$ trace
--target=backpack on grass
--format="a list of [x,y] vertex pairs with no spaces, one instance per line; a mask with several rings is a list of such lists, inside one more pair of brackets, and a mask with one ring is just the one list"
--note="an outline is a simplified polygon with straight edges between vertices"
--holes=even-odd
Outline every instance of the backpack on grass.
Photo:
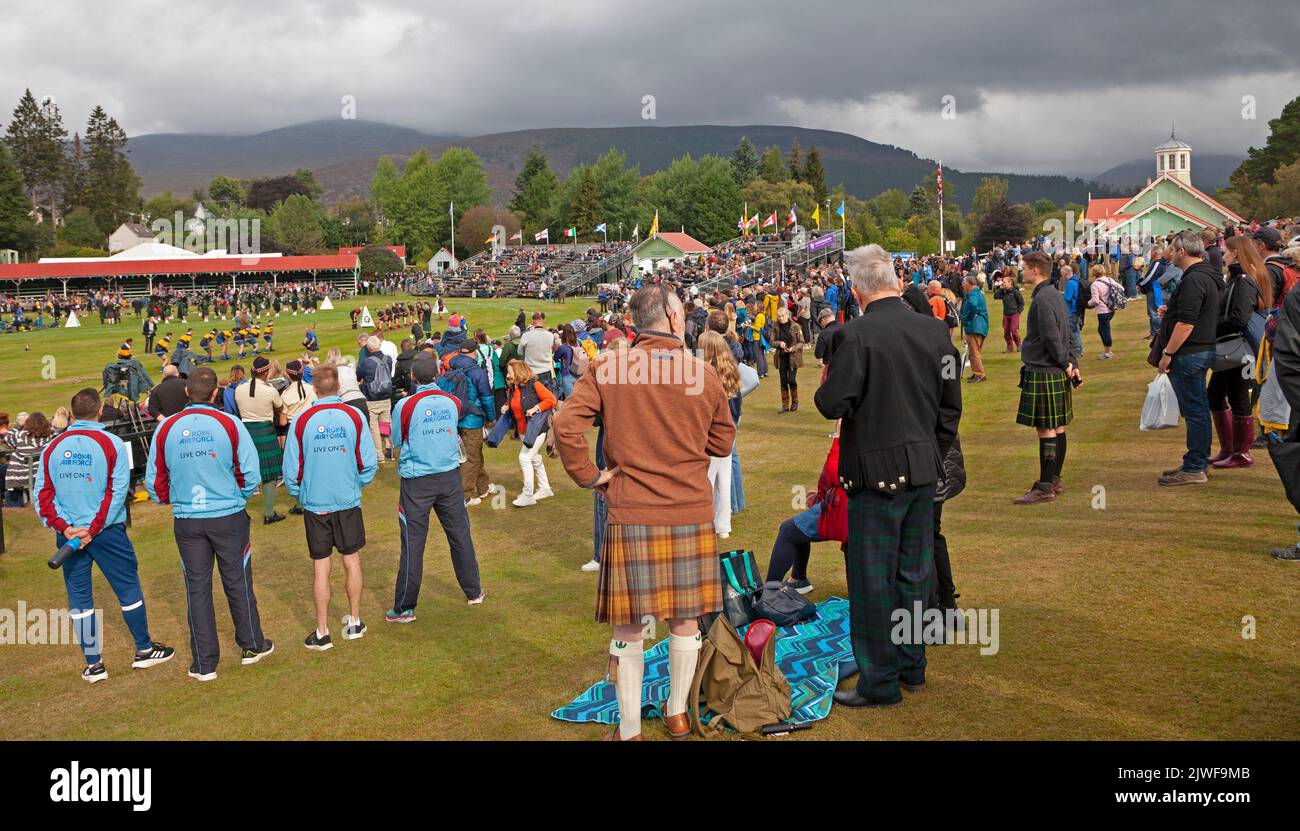
[[[717,614],[706,630],[702,625],[703,643],[691,689],[689,712],[694,730],[702,735],[719,734],[726,726],[742,734],[757,734],[764,726],[786,720],[792,712],[791,689],[788,681],[775,664],[775,627],[770,621],[757,620],[749,628],[756,636],[755,642],[746,646],[725,614]],[[701,721],[701,712],[712,714],[707,724]],[[749,647],[760,655],[757,661]]]

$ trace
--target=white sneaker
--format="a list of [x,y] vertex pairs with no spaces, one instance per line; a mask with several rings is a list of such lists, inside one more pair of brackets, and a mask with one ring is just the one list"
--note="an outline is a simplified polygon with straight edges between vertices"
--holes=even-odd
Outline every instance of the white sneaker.
[[467,600],[467,605],[471,606],[476,605],[481,605],[483,602],[485,597],[485,593],[481,593],[477,598]]
[[718,532],[717,536],[720,539],[724,539],[724,540],[729,538],[732,533],[728,531],[726,532]]
[[534,497],[535,500],[539,500],[553,496],[555,491],[548,487],[539,490],[535,492]]
[[512,501],[512,504],[517,507],[523,507],[535,505],[537,500],[531,495],[522,493]]
[[587,573],[599,572],[600,562],[593,559],[581,566],[581,571]]
[[480,497],[475,497],[465,502],[465,506],[468,507],[475,506],[481,504],[482,500]]
[[217,674],[215,671],[206,673],[200,673],[193,671],[188,671],[188,676],[200,682],[206,682],[216,680]]
[[499,486],[494,483],[490,483],[485,493],[479,494],[479,499],[485,499],[498,492]]

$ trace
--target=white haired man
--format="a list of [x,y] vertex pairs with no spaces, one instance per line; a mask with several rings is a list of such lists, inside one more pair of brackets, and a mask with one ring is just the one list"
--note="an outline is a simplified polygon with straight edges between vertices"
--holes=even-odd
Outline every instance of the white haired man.
[[901,690],[916,691],[924,686],[926,661],[923,643],[896,644],[891,636],[895,611],[905,609],[910,616],[927,603],[933,571],[933,509],[936,484],[942,477],[943,460],[956,437],[961,413],[960,357],[943,322],[925,314],[916,314],[902,299],[889,254],[873,243],[846,254],[853,295],[862,314],[843,326],[826,379],[814,397],[818,410],[829,419],[842,419],[839,476],[848,497],[848,534],[845,557],[850,605],[851,645],[861,674],[855,688],[835,693],[835,702],[849,707],[892,706],[902,702]]
[[[365,339],[364,348],[365,355],[359,363],[356,372],[359,385],[366,400],[371,434],[380,463],[392,458],[390,437],[384,434],[391,431],[391,415],[394,361],[382,351],[382,339],[374,334]],[[382,428],[384,424],[390,425],[389,431]]]

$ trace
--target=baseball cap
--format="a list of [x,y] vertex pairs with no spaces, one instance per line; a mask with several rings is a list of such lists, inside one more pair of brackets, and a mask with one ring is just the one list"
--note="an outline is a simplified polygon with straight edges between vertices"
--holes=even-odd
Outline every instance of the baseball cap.
[[1256,231],[1252,236],[1254,240],[1264,243],[1266,247],[1273,249],[1277,249],[1281,247],[1281,233],[1275,228],[1265,226]]
[[438,361],[430,355],[421,354],[416,356],[412,361],[411,368],[412,375],[419,384],[426,384],[431,382],[438,376]]

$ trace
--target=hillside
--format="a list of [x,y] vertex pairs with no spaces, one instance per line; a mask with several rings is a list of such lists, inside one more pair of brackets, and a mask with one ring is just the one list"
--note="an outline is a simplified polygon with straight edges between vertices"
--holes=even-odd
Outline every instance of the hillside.
[[[577,163],[592,162],[611,147],[618,147],[644,173],[655,172],[682,155],[729,155],[745,134],[760,149],[776,143],[786,149],[796,137],[805,151],[815,143],[821,151],[830,185],[843,183],[849,192],[866,199],[892,187],[908,192],[934,169],[935,163],[902,148],[876,143],[841,132],[765,125],[660,127],[558,128],[526,130],[455,139],[372,122],[336,120],[306,123],[249,136],[162,134],[131,138],[130,154],[147,196],[167,189],[185,194],[219,174],[241,178],[289,172],[299,167],[313,168],[327,203],[367,194],[378,157],[388,155],[400,163],[422,145],[435,155],[452,145],[469,147],[481,157],[497,200],[507,199],[520,163],[532,145],[539,146],[562,177]],[[1010,197],[1017,202],[1046,198],[1058,203],[1086,201],[1087,192],[1103,190],[1098,184],[1061,176],[998,174],[1010,179]],[[948,199],[966,207],[984,172],[944,171]]]

